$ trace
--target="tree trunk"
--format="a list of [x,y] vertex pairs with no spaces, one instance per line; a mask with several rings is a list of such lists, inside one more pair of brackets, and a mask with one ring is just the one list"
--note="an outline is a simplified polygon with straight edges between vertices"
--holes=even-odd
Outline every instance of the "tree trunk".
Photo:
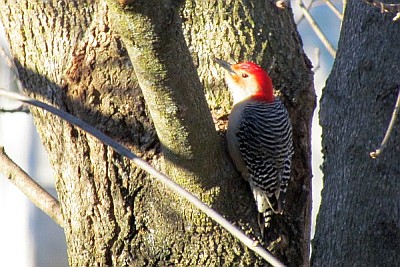
[[223,5],[214,1],[187,1],[185,8],[182,12],[183,24],[185,35],[201,80],[205,88],[206,96],[214,117],[218,120],[218,124],[231,107],[229,101],[229,93],[222,79],[223,74],[219,69],[215,69],[213,57],[243,61],[250,60],[262,65],[269,73],[272,78],[275,88],[279,91],[285,104],[289,111],[293,127],[293,134],[295,149],[292,170],[292,180],[290,184],[285,207],[285,214],[272,222],[272,228],[271,239],[268,248],[287,264],[293,266],[308,265],[309,259],[309,252],[311,209],[311,120],[315,105],[315,94],[313,86],[313,77],[310,70],[311,66],[301,47],[302,43],[296,29],[291,8],[283,10],[276,7],[272,1],[226,1]]
[[[294,182],[290,185],[285,215],[273,221],[269,248],[287,264],[295,266],[307,264],[308,254],[310,207],[310,124],[315,101],[309,64],[301,48],[290,10],[279,10],[271,2],[246,4],[248,2],[215,3],[211,1],[188,1],[181,11],[182,25],[176,2],[145,4],[140,9],[136,6],[122,6],[110,1],[110,10],[104,3],[81,1],[0,1],[2,8],[0,13],[21,80],[28,94],[57,106],[81,118],[125,145],[157,167],[165,169],[177,181],[252,235],[258,236],[255,205],[250,191],[233,169],[214,131],[200,84],[189,55],[190,51],[206,91],[207,99],[215,118],[219,118],[229,110],[229,97],[221,76],[216,77],[212,61],[214,55],[226,58],[229,53],[238,60],[255,60],[268,69],[273,57],[276,63],[270,71],[276,87],[280,89],[291,116],[294,128],[295,151],[293,176]],[[262,265],[263,261],[187,202],[177,198],[157,182],[111,150],[83,132],[45,112],[33,109],[36,124],[55,171],[55,181],[64,219],[70,266],[86,266],[109,265],[118,266],[173,265],[196,266]]]
[[396,48],[400,35],[399,23],[392,21],[394,14],[384,14],[360,1],[349,1],[346,7],[337,56],[321,100],[320,120],[323,130],[323,148],[325,159],[323,166],[324,178],[324,187],[322,193],[322,201],[318,217],[313,247],[312,266],[398,266],[400,262],[400,197],[399,193],[400,183],[400,144],[398,123],[395,124],[395,129],[384,152],[376,159],[372,159],[368,154],[379,146],[391,117],[400,85],[400,71],[399,66],[400,50]]

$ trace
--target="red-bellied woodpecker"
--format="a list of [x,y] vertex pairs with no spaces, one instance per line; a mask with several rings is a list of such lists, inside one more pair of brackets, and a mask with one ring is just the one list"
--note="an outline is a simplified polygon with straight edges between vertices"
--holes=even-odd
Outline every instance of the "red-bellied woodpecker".
[[240,172],[245,180],[249,182],[253,194],[257,205],[258,213],[258,223],[260,227],[262,236],[264,236],[264,229],[269,227],[272,214],[282,213],[285,195],[290,177],[291,162],[293,153],[292,134],[291,122],[286,109],[279,99],[274,96],[272,82],[267,72],[257,65],[251,62],[232,64],[219,59],[214,60],[226,70],[226,81],[233,98],[233,108],[230,114],[227,133],[228,151],[236,167]]

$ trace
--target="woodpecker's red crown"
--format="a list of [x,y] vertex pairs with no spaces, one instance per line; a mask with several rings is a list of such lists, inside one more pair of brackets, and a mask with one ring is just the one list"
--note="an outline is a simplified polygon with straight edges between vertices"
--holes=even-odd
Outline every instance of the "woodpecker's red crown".
[[245,62],[234,64],[229,64],[228,62],[218,59],[214,60],[223,67],[226,71],[226,81],[234,99],[234,104],[238,103],[246,99],[252,99],[256,100],[269,102],[273,102],[275,98],[273,94],[273,87],[272,82],[267,72],[258,65],[252,62]]

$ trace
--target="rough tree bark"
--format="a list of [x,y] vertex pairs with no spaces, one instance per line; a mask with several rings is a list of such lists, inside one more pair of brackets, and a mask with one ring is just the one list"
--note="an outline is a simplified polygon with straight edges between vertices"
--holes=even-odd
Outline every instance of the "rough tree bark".
[[322,202],[318,216],[313,249],[312,266],[398,266],[400,261],[400,196],[399,192],[400,184],[400,145],[398,121],[385,151],[376,159],[372,159],[368,154],[379,146],[389,122],[396,100],[400,83],[400,71],[399,66],[400,50],[396,48],[400,37],[400,30],[398,22],[392,22],[393,14],[384,14],[360,1],[348,1],[345,12],[337,56],[321,100],[320,120],[323,130],[323,150],[325,158],[323,166],[324,176],[324,187],[322,193]]
[[[1,3],[0,15],[21,80],[28,94],[57,106],[81,118],[117,140],[159,168],[163,168],[180,183],[252,235],[258,233],[254,203],[246,185],[235,172],[217,138],[189,52],[193,58],[215,119],[229,111],[229,97],[220,75],[217,79],[211,58],[215,55],[226,59],[229,55],[238,60],[255,60],[266,68],[275,60],[270,72],[276,87],[281,91],[294,125],[295,150],[293,180],[288,195],[287,213],[273,222],[276,230],[271,235],[270,249],[287,264],[294,266],[307,264],[308,252],[310,209],[310,123],[315,101],[310,67],[301,47],[301,42],[295,29],[290,9],[280,10],[270,1],[240,2],[188,1],[182,10],[182,1],[133,1],[134,5],[121,6],[118,2],[108,1],[109,8],[103,2],[85,1],[5,1]],[[107,265],[119,266],[172,265],[197,266],[262,265],[262,261],[232,237],[187,203],[176,197],[144,173],[109,149],[81,131],[45,112],[32,109],[36,124],[55,171],[55,181],[64,217],[70,266],[86,266]]]

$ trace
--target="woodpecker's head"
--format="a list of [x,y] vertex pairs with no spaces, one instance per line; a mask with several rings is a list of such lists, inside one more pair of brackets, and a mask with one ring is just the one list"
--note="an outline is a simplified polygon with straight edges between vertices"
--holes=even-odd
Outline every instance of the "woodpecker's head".
[[246,99],[251,99],[269,102],[273,102],[275,98],[273,92],[273,87],[272,82],[269,76],[266,71],[256,64],[252,62],[244,62],[235,64],[231,64],[223,60],[219,59],[215,59],[215,62],[225,69],[226,73],[226,77],[225,78],[233,98],[235,104],[242,101]]

